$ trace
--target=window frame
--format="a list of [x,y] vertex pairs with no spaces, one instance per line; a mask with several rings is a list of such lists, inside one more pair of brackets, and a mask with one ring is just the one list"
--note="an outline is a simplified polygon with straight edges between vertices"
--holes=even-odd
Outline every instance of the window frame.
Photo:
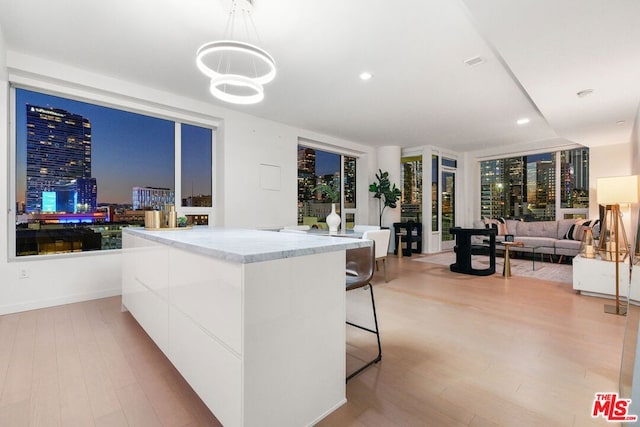
[[[342,220],[343,227],[346,231],[346,215],[353,215],[355,224],[358,219],[359,196],[360,192],[358,182],[359,171],[362,166],[361,161],[361,157],[362,153],[346,149],[320,143],[307,139],[299,137],[296,146],[296,153],[300,146],[335,154],[340,156],[340,171],[341,175],[340,190],[339,214]],[[345,208],[344,197],[344,177],[343,179],[345,161],[344,157],[351,157],[356,159],[356,187],[354,200],[356,208]],[[298,192],[296,190],[296,207],[298,202],[297,196]],[[298,171],[296,161],[296,178]]]
[[[217,196],[216,172],[218,168],[217,147],[217,137],[222,121],[214,117],[160,105],[140,99],[128,97],[109,92],[69,86],[41,81],[36,81],[20,76],[10,76],[9,81],[8,113],[9,117],[8,171],[8,192],[9,206],[7,218],[7,241],[9,261],[29,261],[45,259],[105,255],[112,253],[119,253],[123,249],[109,249],[94,251],[16,256],[16,246],[17,158],[16,90],[20,89],[96,105],[174,122],[174,192],[175,196],[178,215],[208,215],[210,227],[215,224],[217,206],[220,202]],[[181,127],[182,123],[211,129],[212,133],[211,147],[212,157],[211,187],[212,191],[212,207],[180,207],[182,198],[181,187]]]
[[[554,186],[555,192],[555,220],[563,219],[567,215],[585,215],[587,218],[589,214],[589,208],[562,208],[561,193],[561,183],[558,177],[561,176],[561,152],[579,149],[590,148],[577,144],[562,146],[530,151],[508,153],[503,155],[485,156],[479,157],[475,159],[479,171],[478,180],[478,197],[479,217],[483,216],[482,207],[482,162],[499,160],[525,156],[531,156],[541,154],[551,154],[554,162],[555,174],[556,177]],[[589,201],[590,206],[593,201]],[[591,159],[589,156],[589,163]]]

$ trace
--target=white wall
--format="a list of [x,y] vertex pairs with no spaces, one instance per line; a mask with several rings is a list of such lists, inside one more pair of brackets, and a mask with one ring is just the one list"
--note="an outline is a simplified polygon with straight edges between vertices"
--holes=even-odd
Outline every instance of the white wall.
[[2,28],[0,25],[0,81],[6,82],[7,78],[6,61],[6,45]]
[[[345,151],[360,156],[357,181],[359,214],[365,219],[369,217],[367,203],[359,203],[367,192],[368,182],[374,164],[369,160],[376,157],[372,148],[340,139],[246,115],[227,114],[225,120],[225,180],[225,198],[223,205],[225,212],[225,225],[236,227],[255,227],[266,228],[297,224],[297,146],[300,139],[317,142],[328,150]],[[266,189],[261,184],[260,169],[262,164],[279,168],[281,175],[281,183],[280,190]]]
[[636,175],[640,175],[640,104],[637,110],[632,130],[631,141],[631,166],[632,174]]
[[[266,227],[297,223],[297,149],[298,137],[304,137],[362,154],[365,168],[357,173],[360,185],[372,179],[375,166],[371,160],[376,158],[375,150],[362,145],[261,119],[169,93],[71,67],[58,63],[6,50],[5,43],[0,39],[0,99],[6,108],[0,108],[0,164],[7,165],[10,140],[7,129],[9,105],[7,79],[28,86],[99,101],[106,104],[137,106],[146,110],[169,109],[174,117],[204,117],[219,124],[216,166],[216,224],[240,227]],[[69,256],[43,256],[12,260],[8,257],[7,238],[0,247],[0,272],[3,279],[0,283],[0,314],[119,294],[120,290],[121,252],[115,251]],[[8,224],[7,211],[15,206],[8,206],[8,172],[0,176],[0,218],[3,236],[13,234],[14,224]],[[260,164],[279,166],[281,174],[279,190],[263,189],[260,182]],[[359,215],[369,218],[367,203],[359,204]],[[25,279],[17,279],[20,268],[26,270],[30,276]]]
[[597,178],[602,177],[623,176],[631,174],[631,143],[620,144],[590,147],[589,154],[589,161],[590,165],[589,176],[589,198],[590,202],[589,215],[592,218],[597,218],[599,213],[596,190],[596,182]]

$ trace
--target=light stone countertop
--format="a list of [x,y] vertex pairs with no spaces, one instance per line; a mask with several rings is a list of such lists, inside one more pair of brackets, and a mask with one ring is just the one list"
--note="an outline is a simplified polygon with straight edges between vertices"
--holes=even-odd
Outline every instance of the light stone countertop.
[[235,263],[253,263],[336,251],[370,246],[373,242],[356,238],[334,237],[309,233],[284,233],[272,231],[232,228],[198,226],[191,229],[179,230],[146,230],[141,227],[131,227],[123,228],[123,232],[178,248]]

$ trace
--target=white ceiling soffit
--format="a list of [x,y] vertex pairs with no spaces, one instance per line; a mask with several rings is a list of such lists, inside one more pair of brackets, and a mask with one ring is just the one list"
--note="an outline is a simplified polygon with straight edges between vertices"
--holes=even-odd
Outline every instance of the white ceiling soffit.
[[[634,0],[517,0],[463,0],[477,26],[499,53],[552,127],[561,137],[589,146],[629,142],[640,97],[640,1]],[[591,88],[594,92],[586,96],[577,96],[578,92]]]
[[[208,90],[208,80],[195,67],[195,52],[202,44],[223,37],[229,4],[228,0],[155,1],[152,8],[148,2],[125,0],[106,2],[66,1],[64,6],[47,0],[0,0],[0,23],[9,50],[44,58],[306,129],[374,146],[395,145],[406,147],[430,144],[457,151],[557,140],[558,134],[574,141],[628,139],[637,101],[633,100],[631,75],[638,76],[637,28],[627,28],[629,40],[612,44],[612,31],[620,37],[625,30],[613,24],[620,19],[626,29],[637,14],[637,1],[499,0],[408,0],[399,4],[385,0],[255,1],[254,20],[260,39],[257,43],[275,58],[278,69],[277,79],[265,86],[265,101],[255,106],[234,106],[212,98]],[[588,6],[602,5],[599,9],[626,9],[607,19],[603,30],[593,28],[603,24],[598,11],[582,13]],[[606,83],[619,89],[625,79],[627,89],[604,101]],[[574,92],[589,87],[596,89],[591,98],[578,99]],[[580,35],[578,20],[589,20],[590,28]],[[615,128],[615,137],[603,123],[627,121]],[[357,77],[363,70],[375,76],[365,83]],[[464,62],[479,56],[485,62],[471,67]],[[600,80],[587,79],[585,65],[597,64],[588,71]],[[532,120],[524,127],[515,124],[522,116]],[[594,60],[590,44],[603,59]],[[595,103],[592,110],[578,101]]]

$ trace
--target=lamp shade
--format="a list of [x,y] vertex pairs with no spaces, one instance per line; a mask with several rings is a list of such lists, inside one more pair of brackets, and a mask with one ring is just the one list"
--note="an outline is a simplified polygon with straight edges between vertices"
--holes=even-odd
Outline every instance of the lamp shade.
[[632,176],[608,177],[597,178],[596,184],[597,198],[598,203],[604,205],[610,205],[624,203],[638,203],[639,199],[640,185],[640,176],[634,175]]

